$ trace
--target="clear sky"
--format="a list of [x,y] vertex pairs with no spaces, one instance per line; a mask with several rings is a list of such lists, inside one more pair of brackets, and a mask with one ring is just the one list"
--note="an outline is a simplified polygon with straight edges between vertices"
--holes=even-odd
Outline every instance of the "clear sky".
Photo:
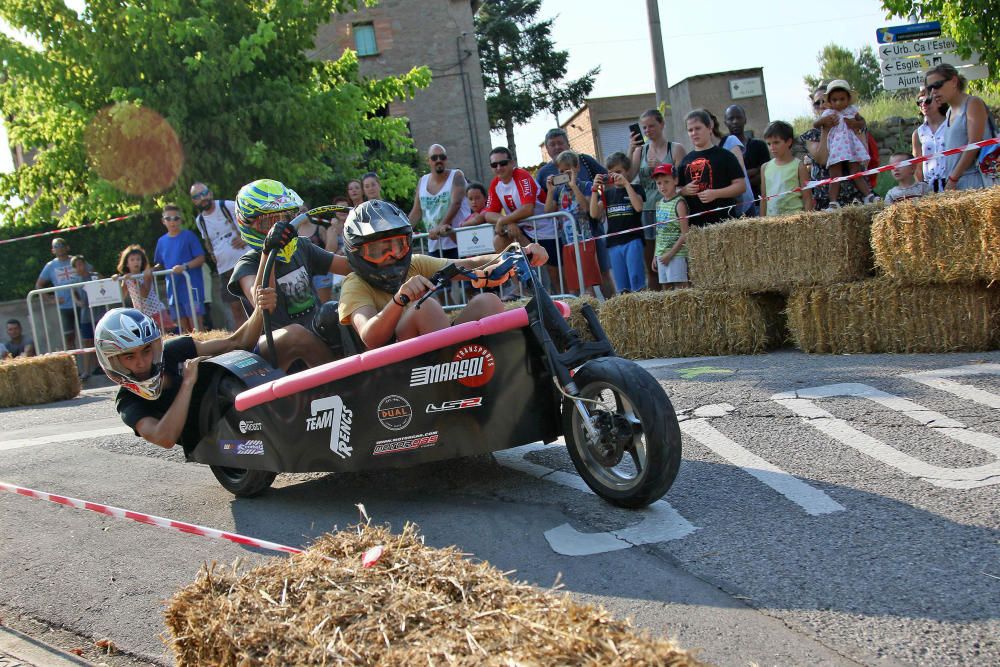
[[[786,0],[753,1],[719,0],[705,4],[683,0],[658,0],[668,79],[670,86],[691,75],[762,66],[771,119],[789,119],[809,112],[802,75],[818,73],[817,55],[824,45],[833,42],[853,50],[875,43],[875,28],[905,22],[897,18],[888,22],[878,0],[840,0],[832,4]],[[555,17],[552,35],[557,48],[569,51],[568,76],[574,79],[597,65],[602,67],[591,96],[602,97],[655,91],[645,0],[543,0],[542,15]],[[539,116],[529,124],[516,128],[515,139],[525,162],[533,162],[535,148],[555,120],[550,116]],[[0,149],[0,170],[11,170],[9,152]],[[6,135],[0,126],[0,139],[6,147]],[[493,140],[499,144],[506,141],[501,133]]]
[[[880,27],[907,22],[898,18],[887,21],[879,0],[842,0],[832,3],[779,0],[759,1],[720,0],[704,3],[687,0],[659,0],[659,12],[669,86],[693,75],[762,66],[771,120],[786,119],[810,113],[802,76],[818,73],[817,55],[826,44],[833,42],[855,51],[865,45],[876,45],[875,30]],[[654,92],[655,85],[645,0],[543,0],[541,16],[556,18],[551,32],[556,47],[569,52],[567,78],[577,78],[595,66],[602,66],[590,97],[601,97]],[[545,131],[555,125],[552,115],[541,116],[515,130],[515,140],[523,162],[532,164]],[[494,143],[507,143],[503,133],[494,133]]]

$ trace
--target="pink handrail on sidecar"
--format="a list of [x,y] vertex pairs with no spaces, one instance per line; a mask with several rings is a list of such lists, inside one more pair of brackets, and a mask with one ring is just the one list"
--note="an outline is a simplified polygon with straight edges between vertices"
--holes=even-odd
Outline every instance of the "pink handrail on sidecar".
[[[435,350],[500,332],[524,327],[528,325],[527,309],[521,307],[451,327],[324,364],[308,370],[260,385],[242,392],[235,399],[235,409],[242,411],[355,374],[410,359]],[[559,301],[553,301],[563,316],[568,318],[570,311],[569,305]]]

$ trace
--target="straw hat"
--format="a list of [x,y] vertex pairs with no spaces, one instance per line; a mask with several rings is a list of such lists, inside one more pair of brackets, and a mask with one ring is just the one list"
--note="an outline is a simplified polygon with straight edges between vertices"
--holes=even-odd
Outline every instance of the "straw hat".
[[838,79],[836,80],[832,80],[827,86],[826,91],[827,97],[835,90],[842,90],[848,93],[851,101],[854,102],[854,93],[849,83],[845,80]]

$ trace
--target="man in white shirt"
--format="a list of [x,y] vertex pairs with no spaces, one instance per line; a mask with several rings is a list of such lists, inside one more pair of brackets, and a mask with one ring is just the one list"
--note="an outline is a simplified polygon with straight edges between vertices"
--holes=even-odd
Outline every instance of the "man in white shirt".
[[203,182],[195,182],[190,189],[190,195],[196,211],[196,226],[203,239],[207,242],[209,255],[221,280],[213,281],[213,288],[220,290],[217,297],[229,307],[233,319],[232,330],[237,329],[247,319],[243,304],[226,289],[220,289],[220,285],[228,285],[233,269],[247,247],[241,237],[235,221],[235,202],[227,200],[215,200],[212,191]]

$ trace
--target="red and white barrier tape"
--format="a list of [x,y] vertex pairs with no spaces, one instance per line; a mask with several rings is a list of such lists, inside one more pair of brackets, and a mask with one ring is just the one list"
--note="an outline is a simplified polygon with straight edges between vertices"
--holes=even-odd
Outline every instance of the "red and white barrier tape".
[[[940,157],[945,157],[968,151],[977,150],[981,148],[1000,144],[1000,137],[996,137],[935,153],[918,156],[895,164],[882,165],[865,171],[838,177],[833,177],[816,181],[811,181],[802,186],[783,192],[763,197],[757,197],[749,202],[739,201],[733,204],[690,214],[684,217],[690,219],[716,212],[725,211],[741,205],[773,199],[789,194],[796,193],[845,181],[875,175],[898,168],[914,165]],[[631,228],[627,230],[591,237],[585,240],[601,239],[613,236],[632,233],[638,230],[677,220],[669,219],[662,222]]]
[[75,231],[128,219],[139,214],[130,214],[96,222],[64,228],[58,228],[54,230],[32,234],[21,237],[0,240],[0,245],[3,245],[25,240],[55,235],[60,235],[64,233]]
[[256,547],[273,551],[295,554],[304,553],[301,549],[234,533],[228,532],[115,507],[35,490],[0,481],[0,489],[31,498],[45,500],[69,507],[91,511],[121,519],[126,519],[153,526],[214,539],[224,540],[245,546]]

